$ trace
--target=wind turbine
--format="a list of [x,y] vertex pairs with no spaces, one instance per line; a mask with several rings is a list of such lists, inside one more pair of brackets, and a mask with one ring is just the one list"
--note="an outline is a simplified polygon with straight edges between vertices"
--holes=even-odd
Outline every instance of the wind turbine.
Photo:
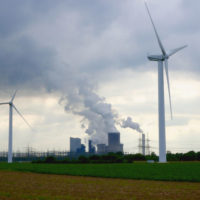
[[13,107],[16,111],[22,118],[29,127],[32,128],[30,125],[19,111],[15,106],[13,103],[17,91],[16,90],[10,101],[8,102],[6,102],[0,103],[0,105],[3,105],[8,104],[9,106],[9,134],[8,149],[8,163],[12,163],[12,149],[13,137],[12,139],[13,131],[13,122],[12,124],[13,118]]
[[[148,59],[151,61],[157,61],[158,63],[158,104],[159,124],[159,162],[161,162],[165,163],[166,161],[166,145],[165,126],[165,121],[164,92],[163,69],[165,67],[166,76],[168,88],[169,102],[170,106],[171,120],[172,118],[172,109],[171,100],[170,87],[168,69],[168,61],[169,57],[173,55],[184,48],[188,46],[186,45],[185,45],[179,48],[174,49],[167,53],[166,52],[162,43],[160,39],[157,31],[152,18],[146,2],[145,1],[145,5],[156,36],[157,40],[158,43],[161,50],[161,54],[157,55],[148,55]],[[164,66],[163,68],[163,63],[164,61]]]

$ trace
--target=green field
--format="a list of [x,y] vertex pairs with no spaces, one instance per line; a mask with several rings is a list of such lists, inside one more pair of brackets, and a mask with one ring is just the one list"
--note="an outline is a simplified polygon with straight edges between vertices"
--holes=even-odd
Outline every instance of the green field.
[[21,163],[16,163],[10,164],[4,163],[0,163],[0,170],[17,171],[30,172],[52,174],[62,174],[78,176],[106,177],[113,178],[137,179],[150,180],[154,180],[177,181],[185,181],[200,182],[200,162],[175,162],[173,163],[162,164],[156,163],[152,164],[144,163],[122,164],[43,164]]

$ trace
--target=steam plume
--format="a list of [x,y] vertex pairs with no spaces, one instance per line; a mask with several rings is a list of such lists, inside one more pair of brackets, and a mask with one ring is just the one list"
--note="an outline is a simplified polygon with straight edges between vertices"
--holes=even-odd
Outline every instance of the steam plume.
[[86,80],[82,80],[82,83],[78,85],[78,87],[74,90],[62,98],[61,102],[64,101],[65,103],[65,111],[69,112],[69,111],[76,115],[78,115],[82,117],[81,124],[81,128],[85,129],[85,133],[89,135],[94,142],[95,143],[107,143],[107,133],[110,132],[117,131],[115,124],[115,118],[117,118],[117,114],[112,110],[112,105],[105,102],[105,98],[100,97],[95,93],[94,88],[94,87],[89,84]]
[[142,129],[141,129],[139,124],[135,122],[134,123],[130,117],[126,117],[128,118],[126,120],[122,120],[121,123],[121,127],[124,128],[130,128],[139,132],[139,133],[143,133]]
[[70,112],[83,118],[80,120],[81,126],[85,131],[86,134],[88,134],[94,143],[107,143],[107,132],[114,132],[118,131],[115,124],[119,124],[123,129],[128,127],[133,129],[141,133],[143,133],[138,123],[131,121],[133,120],[129,117],[125,120],[119,118],[117,112],[112,109],[112,105],[106,102],[105,98],[101,97],[96,93],[94,83],[90,83],[88,78],[81,79],[81,80],[77,81],[74,88],[66,91],[67,94],[61,99],[61,102],[64,102],[66,112]]

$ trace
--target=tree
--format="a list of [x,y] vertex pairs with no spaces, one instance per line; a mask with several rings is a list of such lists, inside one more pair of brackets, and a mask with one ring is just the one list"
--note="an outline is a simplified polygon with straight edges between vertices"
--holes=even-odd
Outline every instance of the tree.
[[190,151],[184,154],[183,155],[183,160],[186,161],[192,161],[196,160],[197,156],[196,158],[196,153],[194,151]]

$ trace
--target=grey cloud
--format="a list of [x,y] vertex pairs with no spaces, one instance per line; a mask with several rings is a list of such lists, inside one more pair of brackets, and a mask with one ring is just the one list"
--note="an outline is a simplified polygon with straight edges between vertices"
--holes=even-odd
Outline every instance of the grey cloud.
[[[0,39],[1,43],[0,50],[0,84],[11,88],[22,86],[30,89],[39,90],[42,86],[49,91],[56,90],[64,94],[65,106],[66,110],[70,111],[83,117],[87,121],[86,132],[91,135],[98,131],[103,134],[110,130],[115,130],[115,115],[110,104],[96,94],[98,83],[108,67],[111,68],[110,73],[110,77],[112,80],[112,72],[117,68],[122,69],[126,67],[130,67],[135,70],[145,70],[140,68],[146,63],[146,53],[149,51],[159,50],[155,38],[154,34],[145,12],[143,4],[138,1],[108,1],[77,1],[71,0],[45,1],[26,1],[21,0],[14,3],[11,1],[1,1],[1,11],[0,25],[2,25],[0,33]],[[198,57],[192,57],[195,58],[190,69],[193,69],[198,63]],[[162,37],[163,41],[168,40],[167,36],[168,30]],[[178,33],[174,33],[173,44],[175,39],[180,37]],[[165,6],[160,7],[162,13]],[[100,140],[95,135],[95,141]]]
[[[27,31],[36,26],[35,32],[40,32],[42,41],[39,36],[34,38],[35,52],[37,43],[43,43],[48,44],[45,38],[49,34],[56,28],[58,33],[64,30],[57,26],[56,17],[72,13],[69,17],[69,20],[66,26],[63,20],[63,25],[66,37],[63,37],[63,43],[69,47],[65,49],[66,59],[70,58],[69,65],[85,73],[91,74],[97,78],[99,73],[104,73],[104,69],[109,68],[122,68],[130,67],[136,70],[149,70],[140,68],[147,62],[146,57],[147,52],[153,53],[155,49],[159,51],[154,34],[144,7],[143,3],[136,1],[128,1],[124,2],[118,1],[74,1],[70,0],[66,1],[61,0],[55,1],[52,0],[48,1],[46,0],[38,2],[31,0],[27,1],[21,0],[14,4],[10,1],[1,1],[2,16],[0,23],[3,24],[2,29],[2,35],[1,39],[10,35],[15,36],[20,33],[25,35],[25,37],[30,38]],[[55,50],[53,46],[51,50],[45,48],[41,50],[42,45],[38,45],[38,51],[43,51],[47,51],[46,55],[49,54],[49,61],[54,56],[49,51],[56,51],[60,49],[59,44],[55,42]],[[46,27],[46,32],[41,32],[37,27],[42,21]],[[39,52],[34,59],[38,60],[39,67],[39,60],[43,62]],[[78,23],[73,20],[73,12],[78,16]],[[59,40],[58,35],[53,35],[50,40]],[[162,30],[163,26],[158,23],[159,32],[163,33]],[[197,68],[197,56],[192,67]],[[161,35],[165,44],[165,38],[168,33]],[[158,17],[154,14],[155,21],[159,23]],[[70,23],[74,28],[72,32],[70,30]],[[11,38],[7,38],[8,42],[12,43]],[[40,67],[36,68],[36,74]],[[180,37],[175,34],[174,38]],[[24,62],[27,62],[27,56]],[[154,3],[149,1],[149,4]],[[63,18],[57,18],[60,20]],[[20,39],[19,44],[20,47]]]
[[182,21],[182,25],[184,29],[182,29],[185,33],[189,34],[193,34],[194,32],[198,32],[200,31],[199,18],[199,12],[200,2],[197,0],[190,1],[184,0],[182,0],[181,3],[182,10],[184,17]]
[[51,50],[40,46],[28,37],[22,37],[13,41],[6,40],[1,43],[0,52],[0,81],[1,85],[5,85],[13,87],[26,86],[33,88],[37,88],[45,85],[45,78],[47,80],[48,72],[53,69],[54,65],[54,59],[55,53]]
[[4,39],[10,36],[16,35],[17,33],[21,32],[26,28],[34,23],[35,21],[40,20],[41,17],[46,15],[50,11],[56,8],[58,4],[51,0],[47,1],[47,0],[42,1],[28,0],[22,0],[14,1],[10,0],[4,1],[5,0],[0,0],[0,27],[1,25],[0,33],[0,37]]
[[[68,72],[61,64],[63,60],[57,60],[57,52],[67,56],[62,57],[71,71],[75,71],[81,76],[85,73],[92,77],[98,81],[103,77],[105,70],[110,69],[110,78],[112,78],[112,72],[117,68],[122,69],[128,67],[134,70],[152,70],[143,66],[147,63],[146,52],[153,53],[159,50],[154,34],[143,4],[139,1],[128,1],[124,2],[118,1],[74,1],[70,0],[66,1],[60,0],[56,1],[50,0],[39,1],[29,0],[30,1],[21,0],[14,3],[11,1],[1,1],[1,12],[0,24],[2,24],[0,39],[2,42],[2,47],[0,51],[0,62],[2,70],[4,74],[3,81],[11,85],[28,80],[33,80],[34,75],[37,84],[45,79],[48,88],[54,87],[51,81],[60,75],[60,80],[66,82],[65,77]],[[171,70],[181,69],[182,70],[198,70],[198,54],[193,54],[190,49],[180,56],[183,58],[183,62],[189,60],[191,64],[178,68],[177,64],[180,58],[178,55],[174,60],[174,66]],[[171,30],[162,35],[162,28],[164,27],[159,25],[160,21],[156,14],[159,14],[157,10],[152,10],[156,23],[164,43],[168,42],[172,47],[176,47],[175,42],[176,38],[180,38],[178,34]],[[177,12],[184,12],[185,18],[189,18],[184,10],[188,3],[182,0],[183,7]],[[173,40],[167,37],[168,32],[174,32]],[[193,37],[190,42],[190,48],[194,48],[195,40]],[[38,34],[32,39],[31,31],[32,29]],[[195,6],[197,1],[190,3],[188,9]],[[154,3],[158,7],[160,2],[149,2],[150,5]],[[45,25],[45,30],[39,29]],[[166,7],[165,12],[171,10]],[[67,14],[67,23],[64,17]],[[195,46],[197,53],[199,47]],[[57,26],[59,21],[62,26]],[[72,18],[78,15],[77,19]],[[186,36],[185,40],[190,39]],[[195,59],[189,59],[190,56]],[[173,19],[169,16],[170,21]],[[51,35],[54,30],[56,32]],[[176,6],[180,4],[175,3]]]
[[9,35],[13,35],[17,33],[19,30],[20,32],[22,27],[23,28],[28,22],[30,17],[31,16],[26,14],[28,14],[27,9],[27,3],[23,1],[23,3],[21,3],[18,1],[3,1],[1,0],[0,3],[0,27],[1,25],[0,34],[1,38],[8,37]]

